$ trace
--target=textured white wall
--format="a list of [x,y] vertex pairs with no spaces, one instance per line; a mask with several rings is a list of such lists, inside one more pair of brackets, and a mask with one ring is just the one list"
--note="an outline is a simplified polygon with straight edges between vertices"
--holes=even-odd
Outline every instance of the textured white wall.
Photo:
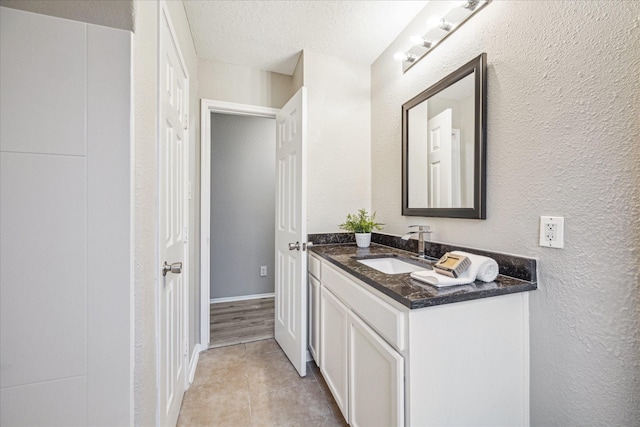
[[282,74],[208,60],[199,60],[198,73],[200,81],[199,90],[199,97],[206,99],[274,108],[281,108],[291,97],[295,92],[292,88],[292,77]]
[[134,138],[135,142],[134,167],[135,172],[134,203],[134,318],[135,330],[134,399],[135,403],[134,414],[135,425],[143,426],[156,425],[156,344],[155,335],[156,269],[157,265],[156,254],[157,155],[157,50],[158,6],[156,2],[136,1],[135,6],[136,31],[134,37]]
[[303,82],[308,90],[307,112],[308,122],[308,149],[307,158],[308,170],[307,231],[311,233],[339,231],[337,225],[343,222],[347,212],[354,212],[360,208],[370,209],[371,154],[369,145],[371,133],[370,96],[370,67],[359,65],[326,55],[304,51]]
[[[392,61],[393,52],[407,48],[406,39],[425,26],[429,5],[372,66],[372,206],[390,234],[403,234],[409,224],[421,220],[435,227],[434,240],[539,258],[539,289],[531,293],[531,425],[636,425],[640,417],[640,286],[640,53],[640,2],[532,2],[494,1],[403,76],[399,63]],[[488,53],[487,196],[487,221],[401,217],[401,104],[483,51]],[[539,215],[565,216],[565,247],[562,251],[537,246]]]

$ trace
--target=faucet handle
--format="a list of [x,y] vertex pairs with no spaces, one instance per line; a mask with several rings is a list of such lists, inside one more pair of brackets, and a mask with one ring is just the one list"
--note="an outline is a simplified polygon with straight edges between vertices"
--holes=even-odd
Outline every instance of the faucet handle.
[[417,224],[418,225],[411,225],[408,227],[418,227],[418,230],[424,232],[431,233],[430,226],[425,224],[421,225]]

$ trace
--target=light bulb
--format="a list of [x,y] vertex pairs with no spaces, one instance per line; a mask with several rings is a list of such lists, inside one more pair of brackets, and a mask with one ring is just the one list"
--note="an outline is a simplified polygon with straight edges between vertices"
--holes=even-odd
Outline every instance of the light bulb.
[[429,28],[437,28],[446,31],[450,31],[453,27],[452,23],[445,21],[445,19],[438,17],[433,17],[428,20],[427,24]]
[[415,56],[410,53],[402,52],[396,52],[398,53],[394,54],[394,58],[396,61],[405,62],[414,62],[416,58],[415,57]]
[[405,61],[407,57],[406,53],[402,52],[396,52],[393,57],[394,59],[395,60],[401,62]]
[[469,10],[469,11],[473,11],[475,10],[479,3],[479,1],[477,0],[468,0],[464,2],[464,5],[462,5],[463,8]]
[[432,28],[439,28],[442,18],[438,16],[433,16],[427,20],[427,27],[431,29]]
[[428,49],[432,47],[433,43],[427,40],[420,36],[415,35],[411,37],[410,36],[410,40],[413,46],[420,46]]

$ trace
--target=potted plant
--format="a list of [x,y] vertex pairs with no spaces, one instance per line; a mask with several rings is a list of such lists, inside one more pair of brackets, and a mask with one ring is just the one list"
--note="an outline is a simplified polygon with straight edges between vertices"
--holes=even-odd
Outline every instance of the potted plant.
[[384,224],[375,222],[376,213],[375,212],[370,216],[366,210],[367,209],[359,209],[357,214],[348,214],[345,222],[339,225],[340,228],[346,231],[355,233],[357,246],[363,248],[369,247],[371,239],[371,232],[374,230],[382,230]]

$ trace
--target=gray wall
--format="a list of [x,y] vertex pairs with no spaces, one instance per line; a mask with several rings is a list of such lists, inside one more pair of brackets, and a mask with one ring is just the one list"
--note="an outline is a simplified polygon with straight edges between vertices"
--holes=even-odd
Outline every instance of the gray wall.
[[[386,225],[385,232],[403,234],[410,223],[425,222],[433,226],[436,241],[539,258],[539,289],[530,293],[531,424],[535,426],[637,425],[640,418],[640,286],[640,79],[640,2],[493,1],[404,75],[392,54],[407,47],[408,36],[421,33],[433,1],[372,66],[372,208]],[[482,52],[488,53],[487,193],[487,221],[401,217],[400,105]],[[541,215],[565,216],[565,246],[563,250],[538,247],[539,219]]]
[[[275,219],[275,119],[212,113],[211,128],[211,281],[210,295],[211,299],[269,293],[274,293]],[[259,276],[261,264],[268,267],[267,277]]]

